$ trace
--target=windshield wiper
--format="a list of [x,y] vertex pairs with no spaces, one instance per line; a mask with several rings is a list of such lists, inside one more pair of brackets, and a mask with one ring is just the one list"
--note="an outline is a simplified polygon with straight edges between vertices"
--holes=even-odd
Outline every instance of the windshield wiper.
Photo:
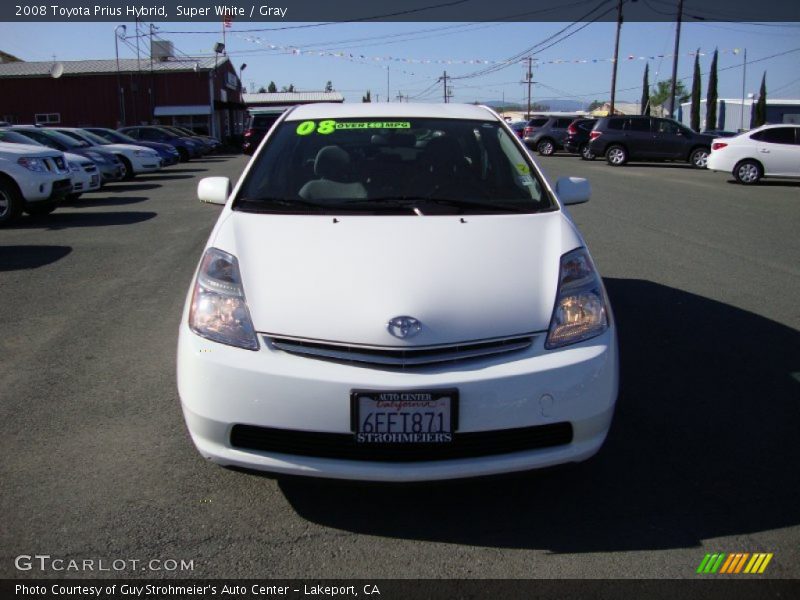
[[276,208],[270,208],[270,205],[295,206],[301,206],[323,210],[330,207],[329,205],[317,203],[301,199],[294,199],[267,197],[261,197],[257,198],[241,198],[236,202],[236,206],[252,212],[274,212]]
[[417,196],[399,196],[395,197],[378,198],[373,200],[373,202],[394,201],[398,202],[402,201],[404,206],[428,203],[437,204],[444,204],[460,208],[475,208],[490,209],[509,212],[516,212],[525,213],[530,212],[523,207],[512,205],[497,203],[459,199]]

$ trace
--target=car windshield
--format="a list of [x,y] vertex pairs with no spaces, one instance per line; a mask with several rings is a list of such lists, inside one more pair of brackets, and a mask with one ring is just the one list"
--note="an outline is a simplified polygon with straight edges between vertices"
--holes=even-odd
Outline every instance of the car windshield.
[[75,140],[81,142],[85,142],[89,145],[97,145],[101,143],[105,145],[109,143],[105,140],[102,140],[102,142],[97,142],[88,138],[88,137],[83,131],[67,130],[59,130],[58,132]]
[[344,214],[397,214],[401,215],[530,213],[557,209],[523,152],[499,122],[457,119],[404,118],[286,121],[280,124],[250,169],[233,206],[234,210],[254,212]]
[[64,151],[68,149],[76,149],[89,147],[88,143],[84,141],[80,141],[56,131],[48,130],[44,128],[38,128],[34,129],[30,129],[18,130],[22,135],[29,137],[51,147]]
[[41,143],[28,137],[13,131],[0,129],[0,141],[10,143],[24,144],[37,145],[41,146]]
[[85,130],[98,136],[108,142],[115,143],[123,143],[138,144],[139,142],[133,138],[117,131],[109,129],[92,129],[90,130]]
[[86,130],[75,132],[84,139],[89,141],[91,143],[98,145],[109,145],[111,142],[104,138],[98,135]]
[[182,137],[186,137],[186,134],[183,132],[174,127],[170,126],[161,126],[158,128],[169,133],[174,136],[176,135]]

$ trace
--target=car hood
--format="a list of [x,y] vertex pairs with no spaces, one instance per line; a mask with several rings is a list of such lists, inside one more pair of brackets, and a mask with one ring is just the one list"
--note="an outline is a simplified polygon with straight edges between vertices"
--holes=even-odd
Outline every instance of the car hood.
[[144,141],[139,141],[136,145],[162,152],[169,153],[175,153],[175,149],[173,145],[165,143],[158,142]]
[[[547,330],[552,315],[561,254],[584,244],[572,223],[563,212],[518,215],[447,217],[336,217],[252,214],[234,211],[219,225],[213,245],[238,257],[248,307],[257,331],[278,335],[372,345],[401,346],[444,344],[509,336]],[[423,329],[412,338],[404,340],[393,338],[386,327],[389,320],[400,315],[419,319]]]
[[64,152],[64,155],[67,161],[76,163],[81,165],[85,163],[94,164],[92,160],[82,155],[69,152]]
[[104,150],[113,152],[130,153],[141,150],[146,150],[152,152],[156,152],[153,149],[138,145],[117,143],[112,143],[99,146]]
[[34,143],[28,144],[24,144],[4,142],[0,142],[0,152],[5,154],[16,155],[20,157],[43,158],[55,158],[62,156],[62,152],[40,145]]

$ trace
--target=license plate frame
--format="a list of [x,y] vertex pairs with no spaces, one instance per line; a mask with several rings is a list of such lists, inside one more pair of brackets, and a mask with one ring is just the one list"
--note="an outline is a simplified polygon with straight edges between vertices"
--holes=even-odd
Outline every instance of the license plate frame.
[[[441,388],[437,389],[374,390],[354,389],[350,392],[351,428],[356,444],[375,445],[384,445],[391,444],[409,446],[424,444],[445,444],[452,443],[458,427],[459,394],[456,388]],[[360,427],[365,404],[368,410],[372,409],[371,414],[387,414],[392,411],[401,414],[401,408],[412,409],[404,411],[406,414],[434,412],[427,426],[423,423],[423,428],[428,430],[419,432],[407,431],[408,417],[404,417],[403,431],[363,431]],[[430,427],[436,419],[435,415],[439,413],[443,405],[447,405],[448,418],[444,416],[441,430],[430,431]],[[404,402],[433,402],[433,406],[403,406]],[[389,410],[381,411],[376,410],[378,402],[390,402]],[[387,430],[392,427],[387,417]],[[390,404],[396,404],[398,408],[393,408]],[[426,412],[425,408],[433,409]]]

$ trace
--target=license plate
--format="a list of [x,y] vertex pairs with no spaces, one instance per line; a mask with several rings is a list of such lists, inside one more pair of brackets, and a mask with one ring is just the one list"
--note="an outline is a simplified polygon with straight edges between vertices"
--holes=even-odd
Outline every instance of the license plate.
[[376,444],[392,444],[445,443],[452,442],[457,423],[458,391],[451,389],[445,390],[404,390],[400,391],[386,390],[377,391],[355,390],[351,392],[351,426],[357,443]]

